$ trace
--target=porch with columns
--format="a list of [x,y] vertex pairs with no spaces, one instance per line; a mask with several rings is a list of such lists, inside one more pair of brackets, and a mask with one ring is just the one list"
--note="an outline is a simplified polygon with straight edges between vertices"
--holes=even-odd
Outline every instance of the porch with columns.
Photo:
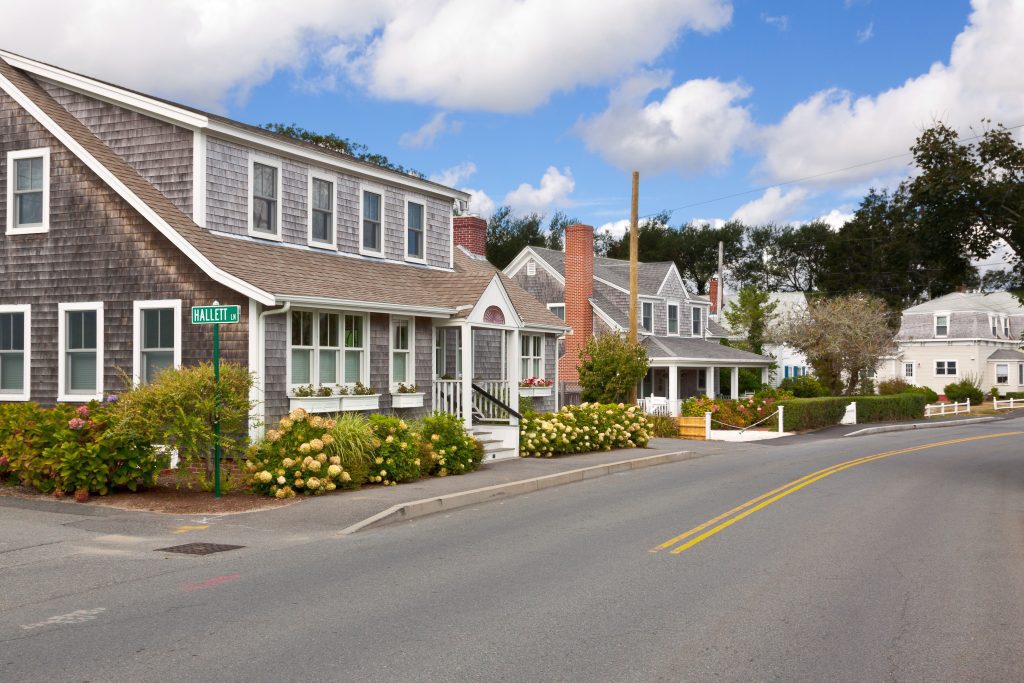
[[[768,365],[751,363],[741,364],[717,364],[692,362],[682,363],[652,363],[647,375],[641,383],[638,392],[638,398],[647,408],[648,412],[665,411],[672,416],[679,416],[681,402],[689,398],[700,396],[706,396],[710,398],[729,398],[734,400],[740,398],[739,373],[742,367],[760,368],[761,374],[761,384],[768,383]],[[729,381],[727,387],[721,386],[720,373],[722,369],[729,369]]]

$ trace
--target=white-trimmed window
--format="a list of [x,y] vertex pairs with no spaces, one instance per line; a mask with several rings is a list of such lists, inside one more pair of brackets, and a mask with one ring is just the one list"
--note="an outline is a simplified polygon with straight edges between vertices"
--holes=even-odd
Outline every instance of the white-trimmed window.
[[7,181],[7,222],[6,226],[8,234],[34,234],[47,232],[49,225],[49,212],[50,160],[48,147],[8,152]]
[[391,343],[390,347],[391,357],[390,367],[391,371],[390,379],[391,389],[395,389],[399,383],[410,384],[415,384],[414,354],[413,349],[414,328],[412,319],[406,318],[391,317]]
[[0,305],[0,401],[29,401],[30,393],[31,337],[30,305]]
[[935,363],[935,375],[948,377],[957,375],[957,361],[953,360],[937,360]]
[[521,379],[538,378],[544,378],[543,347],[543,339],[542,335],[523,334],[521,338]]
[[434,377],[441,377],[446,374],[445,365],[446,367],[445,348],[444,344],[446,328],[435,328],[434,341],[435,354],[434,359]]
[[989,320],[991,331],[992,337],[998,337],[998,317],[993,314],[989,314]]
[[915,364],[912,362],[905,362],[903,365],[905,379],[913,379],[914,377]]
[[58,335],[59,339],[58,362],[59,401],[86,401],[102,398],[104,358],[103,324],[103,302],[58,303]]
[[1009,327],[1009,317],[1005,315],[1002,319],[1003,334],[1004,338],[1008,339],[1010,338]]
[[334,385],[339,383],[339,374],[341,351],[341,315],[337,313],[319,313],[317,324],[318,329],[317,370],[318,384],[323,385]]
[[312,311],[292,311],[290,323],[290,386],[296,386],[307,385],[313,382],[314,326],[315,317]]
[[136,384],[151,382],[160,371],[170,367],[177,368],[181,366],[181,299],[163,300],[135,301],[133,305],[133,377]]
[[1009,383],[1009,364],[997,363],[995,366],[995,384],[1006,385]]
[[667,305],[667,331],[669,335],[678,335],[679,331],[679,308],[678,304],[671,303]]
[[425,262],[425,244],[426,210],[425,202],[413,200],[406,200],[406,222],[405,239],[406,261]]
[[936,314],[934,317],[934,331],[935,337],[945,337],[948,335],[949,325],[949,314]]
[[559,318],[564,321],[565,319],[565,303],[550,303],[546,305],[552,313]]
[[280,240],[282,211],[281,194],[282,185],[281,174],[281,163],[277,160],[261,157],[252,157],[250,161],[249,186],[249,235],[266,239]]
[[379,256],[383,255],[383,192],[377,188],[364,187],[361,190],[360,213],[360,252],[364,254]]
[[692,307],[691,312],[691,324],[692,328],[691,331],[693,336],[701,336],[703,327],[702,312],[702,307]]
[[309,188],[309,209],[308,242],[311,246],[336,247],[335,228],[335,183],[331,177],[311,173]]
[[350,385],[360,382],[364,382],[366,363],[366,345],[367,337],[366,330],[367,320],[366,316],[357,314],[345,314],[344,319],[344,351],[345,357],[343,383]]
[[366,317],[362,314],[350,314],[338,312],[294,310],[289,317],[288,383],[290,388],[308,385],[320,386],[342,384],[351,386],[358,382],[366,383]]
[[641,327],[643,331],[649,334],[653,332],[653,302],[645,301],[641,303]]

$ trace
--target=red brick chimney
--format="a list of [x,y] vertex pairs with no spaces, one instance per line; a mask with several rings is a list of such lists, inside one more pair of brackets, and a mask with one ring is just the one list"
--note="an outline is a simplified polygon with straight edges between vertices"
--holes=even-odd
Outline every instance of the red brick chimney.
[[708,283],[708,295],[711,301],[710,306],[709,313],[713,315],[717,314],[717,310],[718,292],[719,284],[717,276],[713,276]]
[[565,281],[564,296],[566,324],[572,328],[572,333],[566,337],[565,352],[559,362],[559,380],[578,382],[579,353],[593,334],[593,310],[589,300],[593,292],[594,258],[594,239],[593,228],[587,225],[576,224],[565,227],[565,264],[564,273]]
[[454,242],[456,246],[464,246],[469,252],[482,256],[486,256],[486,243],[487,221],[475,215],[454,216]]

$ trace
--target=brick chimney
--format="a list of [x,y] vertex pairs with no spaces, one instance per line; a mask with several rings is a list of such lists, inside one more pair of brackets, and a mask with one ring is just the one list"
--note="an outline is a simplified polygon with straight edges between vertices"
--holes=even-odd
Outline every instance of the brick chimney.
[[572,333],[566,337],[565,352],[559,362],[559,380],[578,382],[579,353],[593,334],[593,310],[589,300],[593,292],[594,258],[594,235],[592,226],[577,224],[565,227],[565,266],[564,271],[565,281],[564,296],[566,324],[572,328]]
[[709,313],[712,315],[716,315],[718,311],[717,310],[718,292],[719,284],[717,276],[713,276],[708,283],[708,295],[710,299],[710,306]]
[[469,252],[482,256],[486,256],[486,243],[487,221],[477,215],[464,215],[454,217],[454,242],[456,246],[464,246]]

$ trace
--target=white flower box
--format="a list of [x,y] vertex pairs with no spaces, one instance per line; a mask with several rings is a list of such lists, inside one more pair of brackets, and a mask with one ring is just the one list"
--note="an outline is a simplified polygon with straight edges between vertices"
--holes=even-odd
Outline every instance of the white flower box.
[[538,397],[544,397],[551,396],[553,387],[552,386],[542,387],[537,386],[533,387],[519,387],[519,396]]
[[338,412],[339,408],[339,399],[335,396],[324,396],[297,397],[291,396],[289,399],[289,411],[301,408],[312,414],[317,413],[331,413]]
[[414,393],[392,393],[392,408],[411,408],[422,407],[424,404],[424,392],[418,392]]
[[371,395],[343,395],[339,397],[340,401],[340,411],[353,411],[376,410],[379,408],[379,402],[380,394],[373,394]]

